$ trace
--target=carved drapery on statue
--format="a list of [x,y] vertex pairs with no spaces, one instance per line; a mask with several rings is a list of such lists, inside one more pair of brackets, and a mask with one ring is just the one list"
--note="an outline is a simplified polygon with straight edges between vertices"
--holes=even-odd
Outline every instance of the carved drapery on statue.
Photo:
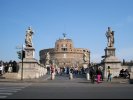
[[110,27],[108,27],[108,31],[106,32],[106,36],[108,41],[107,46],[110,47],[114,47],[114,32],[113,30],[112,32]]
[[32,47],[33,46],[32,43],[32,36],[34,33],[31,28],[30,26],[26,32],[26,36],[25,43],[26,47]]

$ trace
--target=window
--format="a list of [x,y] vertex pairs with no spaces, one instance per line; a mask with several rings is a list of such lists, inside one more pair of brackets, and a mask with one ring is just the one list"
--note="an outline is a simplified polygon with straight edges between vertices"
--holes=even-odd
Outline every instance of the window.
[[65,44],[62,44],[62,51],[67,51],[67,48]]
[[67,48],[62,48],[62,51],[67,51]]

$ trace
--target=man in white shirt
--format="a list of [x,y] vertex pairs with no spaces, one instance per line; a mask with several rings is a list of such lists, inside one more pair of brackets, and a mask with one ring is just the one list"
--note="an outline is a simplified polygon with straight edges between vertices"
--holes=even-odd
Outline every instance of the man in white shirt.
[[3,64],[0,64],[0,76],[3,75],[3,68],[4,68]]

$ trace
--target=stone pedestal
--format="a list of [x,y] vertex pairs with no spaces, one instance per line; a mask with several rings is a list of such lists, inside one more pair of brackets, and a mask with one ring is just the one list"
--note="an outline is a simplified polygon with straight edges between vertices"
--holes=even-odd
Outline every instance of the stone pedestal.
[[108,69],[108,66],[110,66],[112,74],[112,77],[119,76],[119,73],[121,69],[121,61],[119,60],[118,59],[115,55],[115,48],[111,47],[107,47],[105,50],[105,57],[102,62],[103,63],[104,71],[104,77],[107,78],[108,76],[108,71],[107,73]]
[[86,79],[89,80],[90,80],[90,77],[89,73],[86,73]]
[[22,73],[22,69],[23,71],[23,79],[27,79],[38,78],[40,77],[38,67],[39,67],[38,63],[34,61],[34,62],[29,61],[27,60],[26,62],[26,59],[23,63],[23,70],[22,67],[22,62],[20,62],[20,67],[19,74],[21,78],[22,76],[21,77]]
[[73,74],[71,73],[69,73],[69,79],[72,80],[73,78]]
[[105,57],[114,56],[115,56],[115,48],[113,47],[106,47],[105,50]]
[[32,47],[26,47],[25,50],[25,59],[32,59],[36,57],[34,57],[35,51],[36,50]]
[[29,79],[38,78],[43,75],[47,73],[47,70],[39,64],[37,60],[34,58],[34,54],[35,50],[33,47],[26,47],[25,50],[25,58],[23,60],[23,69],[22,66],[22,62],[19,63],[20,69],[18,73],[19,74],[18,77],[21,78],[22,76],[22,71],[23,73],[23,79]]

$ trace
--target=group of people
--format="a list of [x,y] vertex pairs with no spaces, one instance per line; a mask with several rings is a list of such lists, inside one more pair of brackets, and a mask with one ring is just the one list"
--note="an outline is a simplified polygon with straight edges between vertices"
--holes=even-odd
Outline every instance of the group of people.
[[[49,74],[51,74],[53,71],[53,69],[56,75],[70,74],[71,73],[75,75],[79,75],[77,74],[83,75],[89,73],[90,78],[92,83],[96,83],[95,82],[99,83],[103,81],[104,79],[104,70],[102,66],[91,66],[87,68],[85,68],[81,67],[83,68],[73,67],[68,67],[58,68],[52,69],[52,67],[48,67],[47,69]],[[110,66],[108,66],[108,70],[107,73],[108,71],[108,76],[107,81],[110,81],[111,83],[112,75],[111,71]]]
[[[90,78],[92,83],[95,83],[96,80],[98,84],[99,83],[104,80],[104,70],[102,66],[95,66],[97,67],[92,66],[92,68],[91,66],[89,70]],[[110,66],[108,66],[107,71],[107,82],[110,81],[111,83],[112,79],[112,74]]]
[[130,74],[128,70],[128,69],[123,70],[125,69],[121,69],[119,75],[120,78],[130,78]]
[[103,77],[104,72],[103,71],[103,67],[102,66],[98,66],[96,67],[92,66],[89,68],[89,72],[90,78],[92,83],[95,83],[96,80],[98,84],[99,83],[102,81],[103,81],[104,75]]
[[8,72],[9,73],[14,72],[18,72],[19,68],[19,66],[18,66],[16,61],[9,60],[11,61],[8,62],[0,61],[0,73],[1,77],[3,74]]
[[[85,74],[86,71],[85,68],[81,67],[83,68],[77,67],[72,67],[66,66],[68,67],[56,67],[55,69],[55,73],[58,75],[62,75],[71,73],[75,75],[80,75],[78,74],[82,75],[80,74]],[[51,67],[47,67],[47,73],[50,74],[51,72]]]
[[[104,76],[105,72],[104,74],[104,68],[101,66],[95,65],[97,66],[91,66],[87,68],[83,68],[82,66],[82,68],[74,67],[67,67],[59,68],[59,67],[54,70],[56,74],[61,75],[66,74],[70,74],[71,73],[75,75],[79,75],[77,74],[83,75],[89,73],[90,79],[92,83],[96,83],[95,82],[99,83],[103,81],[104,80]],[[128,70],[129,69],[122,69],[120,72],[119,76],[125,78],[130,78],[130,74]],[[113,74],[111,69],[109,65],[106,72],[107,72],[107,82],[112,81],[112,74]],[[49,70],[50,72],[50,69]]]

